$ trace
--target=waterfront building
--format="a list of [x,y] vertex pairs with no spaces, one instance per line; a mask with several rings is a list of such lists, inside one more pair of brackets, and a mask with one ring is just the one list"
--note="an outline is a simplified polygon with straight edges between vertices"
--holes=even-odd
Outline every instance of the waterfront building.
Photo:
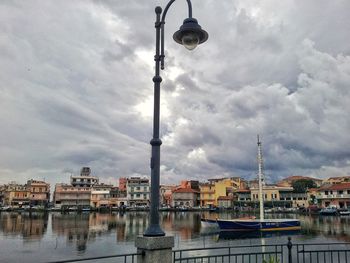
[[199,206],[200,202],[200,191],[189,188],[179,188],[173,192],[173,201],[172,206],[175,207],[184,207],[189,208]]
[[126,193],[127,188],[126,190],[127,178],[123,177],[121,178],[119,178],[119,190],[121,191],[125,191]]
[[121,191],[119,187],[112,187],[110,191],[110,197],[109,201],[110,207],[118,207],[127,206],[127,198],[126,191]]
[[195,180],[182,180],[179,187],[176,188],[179,189],[186,188],[192,189],[196,191],[199,191],[200,190],[200,186],[199,181]]
[[286,205],[294,207],[299,207],[299,208],[303,207],[307,208],[309,205],[309,200],[307,192],[303,193],[297,193],[293,192],[293,188],[289,188],[285,187],[284,189],[279,189],[279,194],[280,198],[279,199],[280,201],[284,201]]
[[41,206],[45,207],[49,204],[50,198],[50,184],[49,184],[44,181],[34,180],[32,179],[27,181],[27,189],[29,193],[30,206]]
[[74,176],[72,175],[70,179],[72,187],[91,187],[94,185],[99,183],[99,178],[91,175],[91,171],[90,167],[82,167],[81,171],[79,176]]
[[322,207],[335,206],[338,208],[350,208],[350,182],[345,182],[347,183],[340,183],[336,184],[326,185],[318,189],[316,197],[317,201],[319,202]]
[[164,207],[164,206],[168,207],[172,205],[172,194],[173,192],[176,188],[176,186],[172,185],[161,185],[160,188],[160,205]]
[[55,185],[55,188],[53,200],[54,206],[57,208],[68,208],[73,207],[75,208],[90,207],[90,203],[91,193],[92,188],[90,187],[74,187],[73,185],[60,183]]
[[91,187],[91,194],[90,203],[90,207],[95,208],[106,208],[110,206],[110,193],[113,186],[111,185],[99,184]]
[[149,206],[150,200],[150,183],[148,178],[146,177],[129,177],[131,178],[127,178],[126,189],[127,187],[127,199],[129,206],[133,207],[140,206]]
[[0,185],[0,206],[2,206],[5,204],[3,203],[4,201],[5,186],[4,185]]
[[200,194],[201,206],[210,207],[215,206],[213,207],[219,206],[219,197],[224,197],[233,196],[235,190],[239,189],[246,188],[246,182],[241,179],[242,178],[236,177],[229,178],[222,178],[208,179],[208,183],[202,183],[200,186]]
[[[263,198],[265,202],[268,201],[276,201],[280,199],[279,192],[280,188],[274,185],[263,185]],[[251,200],[257,202],[259,201],[259,188],[254,186],[255,187],[250,188],[251,192]],[[293,190],[292,187],[291,189]]]
[[218,200],[218,207],[221,208],[233,208],[233,204],[234,198],[231,194],[231,196],[219,196],[217,200]]
[[214,183],[215,194],[214,195],[215,200],[214,205],[217,206],[218,206],[218,201],[219,197],[225,196],[229,196],[229,193],[232,193],[234,188],[234,186],[236,190],[238,188],[240,184],[237,185],[232,183],[234,182],[229,178],[224,178],[220,180],[219,180]]
[[248,189],[238,189],[234,191],[234,193],[237,197],[237,201],[240,202],[244,202],[242,203],[249,202],[252,200],[251,197],[251,191]]
[[[307,195],[307,193],[294,193],[292,187],[285,186],[285,187],[282,186],[270,185],[263,186],[264,202],[270,203],[271,207],[277,206],[281,207],[281,206],[304,207],[308,207],[309,205]],[[251,200],[255,202],[259,202],[259,192],[258,188],[251,188]]]
[[26,185],[17,184],[16,182],[12,182],[7,185],[4,186],[4,195],[3,200],[4,206],[18,207],[29,206],[30,202],[30,197],[29,199],[30,191],[29,192]]
[[201,183],[200,186],[200,205],[203,207],[211,207],[215,206],[215,184],[214,184],[210,182],[208,183]]
[[239,177],[231,177],[231,182],[234,189],[247,189],[248,187],[248,183],[246,181]]

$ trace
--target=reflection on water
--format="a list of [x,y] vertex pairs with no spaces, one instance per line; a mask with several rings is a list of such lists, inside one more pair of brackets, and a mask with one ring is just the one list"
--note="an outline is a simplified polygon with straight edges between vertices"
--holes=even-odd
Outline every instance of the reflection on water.
[[[133,242],[136,236],[141,234],[146,230],[148,223],[148,212],[106,213],[68,213],[64,214],[58,213],[29,213],[1,212],[0,217],[0,262],[16,262],[26,258],[25,262],[38,262],[38,257],[44,261],[55,259],[64,259],[79,256],[91,256],[124,253],[127,247],[129,251],[134,250]],[[293,235],[293,239],[305,241],[321,241],[330,240],[344,242],[350,242],[350,216],[344,217],[331,216],[327,217],[294,215],[268,215],[272,218],[299,218],[302,223],[302,230],[297,232],[279,233],[236,233],[211,231],[201,228],[200,217],[232,219],[239,216],[231,213],[169,212],[163,212],[160,216],[162,228],[170,235],[174,235],[177,241],[176,246],[183,247],[196,246],[196,247],[212,245],[216,243],[232,242],[229,244],[246,244],[252,240],[271,240],[267,242],[284,242],[286,239],[285,235]]]
[[24,214],[10,213],[2,213],[0,218],[0,230],[4,236],[17,236],[21,238],[26,241],[27,240],[32,240],[41,239],[44,235],[46,231],[47,227],[48,218],[48,214],[35,214],[29,215],[28,213]]
[[300,230],[293,230],[295,231],[272,232],[274,231],[269,232],[265,232],[247,231],[220,231],[218,234],[219,239],[240,239],[265,238],[269,238],[285,236],[292,236],[301,234]]

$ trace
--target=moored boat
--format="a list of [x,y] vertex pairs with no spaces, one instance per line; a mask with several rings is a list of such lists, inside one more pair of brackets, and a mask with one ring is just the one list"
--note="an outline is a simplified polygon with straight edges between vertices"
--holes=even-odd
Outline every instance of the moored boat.
[[223,220],[217,219],[217,223],[221,231],[225,231],[229,230],[230,231],[285,231],[298,230],[301,228],[299,220],[295,219],[262,219],[264,220],[256,219],[241,219]]
[[218,219],[217,222],[221,231],[283,231],[300,230],[301,228],[300,220],[296,219],[264,219],[264,211],[263,188],[264,184],[263,165],[262,155],[261,142],[258,135],[257,139],[258,149],[258,173],[259,199],[260,217],[259,219],[247,218],[241,218],[228,220]]
[[218,226],[217,221],[218,220],[214,219],[201,218],[201,226],[203,227],[207,227],[207,228],[211,227],[215,227],[216,229]]

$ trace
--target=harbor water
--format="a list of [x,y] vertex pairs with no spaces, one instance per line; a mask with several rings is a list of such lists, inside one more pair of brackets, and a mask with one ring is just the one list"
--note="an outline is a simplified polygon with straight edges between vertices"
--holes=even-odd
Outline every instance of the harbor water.
[[[1,212],[0,217],[0,262],[44,262],[76,258],[92,257],[135,252],[134,241],[136,236],[144,232],[148,224],[148,212],[130,212],[122,213],[118,212],[106,213],[80,213],[72,212],[68,213],[52,212],[48,213],[10,212]],[[175,248],[208,247],[226,245],[234,246],[243,245],[286,243],[288,235],[292,237],[293,242],[311,243],[316,242],[350,242],[350,216],[314,216],[290,214],[269,214],[268,218],[300,218],[302,226],[302,231],[287,233],[270,233],[266,235],[237,234],[219,233],[215,230],[202,227],[200,221],[201,217],[230,219],[239,216],[230,212],[215,213],[211,212],[187,212],[161,212],[160,218],[162,227],[166,234],[175,236]]]

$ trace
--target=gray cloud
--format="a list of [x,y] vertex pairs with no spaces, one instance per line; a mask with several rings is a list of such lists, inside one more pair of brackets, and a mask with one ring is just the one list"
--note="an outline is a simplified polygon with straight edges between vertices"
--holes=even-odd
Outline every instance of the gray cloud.
[[[262,134],[266,173],[271,181],[293,173],[321,177],[349,174],[350,153],[346,146],[350,144],[349,97],[350,71],[349,46],[349,3],[344,1],[310,1],[306,2],[284,1],[234,1],[193,0],[193,14],[210,34],[209,41],[190,53],[172,41],[171,33],[178,29],[187,14],[185,1],[176,1],[168,12],[165,31],[166,69],[160,73],[163,77],[162,88],[161,132],[162,138],[162,182],[175,184],[182,179],[189,178],[202,180],[213,177],[232,176],[254,177],[256,173],[256,133]],[[0,57],[0,116],[1,126],[0,147],[0,183],[16,180],[20,182],[32,178],[44,178],[52,184],[69,180],[70,173],[77,173],[82,165],[91,166],[94,173],[106,181],[136,174],[149,175],[150,141],[152,134],[152,116],[154,36],[154,7],[158,4],[164,7],[167,1],[132,1],[0,2]]]

